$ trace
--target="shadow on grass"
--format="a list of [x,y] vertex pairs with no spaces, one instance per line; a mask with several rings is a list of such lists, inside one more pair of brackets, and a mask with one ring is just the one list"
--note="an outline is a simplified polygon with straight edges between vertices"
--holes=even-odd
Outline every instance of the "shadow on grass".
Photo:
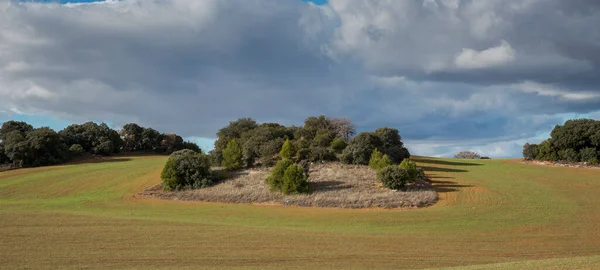
[[430,159],[414,158],[413,160],[419,163],[433,164],[440,165],[460,166],[481,166],[484,164],[476,163],[471,163],[454,161],[438,160],[434,159]]
[[325,181],[321,182],[309,182],[309,186],[311,191],[314,192],[323,192],[336,190],[351,189],[353,185],[346,184],[345,182],[339,181]]
[[455,173],[464,172],[469,172],[466,170],[462,169],[458,169],[448,168],[438,167],[422,166],[423,170],[427,173],[428,172],[457,172]]
[[472,185],[462,185],[452,181],[443,181],[431,180],[431,184],[432,183],[435,190],[439,193],[444,193],[455,192],[462,188],[467,187],[472,187]]

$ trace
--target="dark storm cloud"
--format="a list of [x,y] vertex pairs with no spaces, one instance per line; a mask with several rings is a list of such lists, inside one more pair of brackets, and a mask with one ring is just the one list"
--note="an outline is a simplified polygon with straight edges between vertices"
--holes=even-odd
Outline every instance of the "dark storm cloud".
[[584,115],[600,109],[600,29],[600,9],[597,1],[501,1],[497,0],[483,1],[377,1],[331,0],[327,6],[317,6],[299,1],[224,1],[210,0],[138,1],[133,0],[91,4],[69,5],[4,2],[0,7],[0,110],[42,114],[73,121],[110,120],[116,125],[131,122],[180,133],[186,136],[213,137],[218,128],[239,117],[253,117],[260,121],[273,121],[298,125],[309,115],[347,116],[355,121],[360,130],[370,130],[385,125],[399,128],[403,137],[416,143],[415,149],[426,154],[444,154],[462,147],[488,151],[494,155],[514,155],[518,144],[563,121],[565,115]]

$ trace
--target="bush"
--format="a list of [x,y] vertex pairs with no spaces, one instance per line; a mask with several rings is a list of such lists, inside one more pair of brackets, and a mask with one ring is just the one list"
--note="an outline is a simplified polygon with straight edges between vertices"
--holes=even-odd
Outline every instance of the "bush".
[[559,160],[561,160],[571,162],[579,162],[580,160],[579,153],[575,150],[571,148],[569,148],[567,149],[559,150],[558,153]]
[[548,139],[539,144],[538,151],[536,158],[537,160],[550,161],[556,161],[559,159],[558,156],[557,151],[554,147],[551,139]]
[[310,149],[306,148],[302,148],[298,150],[297,153],[296,159],[299,161],[308,160],[311,153]]
[[470,151],[462,151],[455,155],[454,158],[463,159],[480,159],[480,155],[477,153]]
[[582,150],[581,148],[579,155],[582,162],[594,163],[594,161],[597,162],[598,156],[598,151],[594,148],[583,148]]
[[277,190],[281,191],[283,182],[283,179],[286,169],[295,163],[288,159],[283,159],[279,161],[271,171],[270,175],[267,177],[266,181],[269,186],[270,186],[271,190]]
[[347,147],[347,144],[344,139],[340,138],[335,138],[332,142],[330,146],[331,148],[334,152],[339,154],[340,153]]
[[331,149],[326,147],[312,147],[308,150],[310,150],[309,156],[309,160],[313,162],[330,161],[332,161],[336,159],[335,155]]
[[391,189],[396,190],[403,188],[410,180],[410,176],[408,172],[404,169],[400,168],[399,166],[395,166],[391,165],[383,168],[377,172],[377,179],[381,182],[383,186]]
[[282,147],[280,152],[279,153],[281,158],[284,159],[290,159],[290,160],[294,157],[296,153],[294,145],[288,140],[290,139],[286,139],[286,140]]
[[537,144],[532,144],[526,143],[523,147],[523,152],[522,152],[524,160],[535,160],[538,153],[538,148],[539,148]]
[[285,170],[284,175],[282,180],[282,184],[281,191],[285,194],[290,194],[307,193],[309,190],[309,186],[307,181],[307,177],[304,172],[304,170],[300,165],[292,164]]
[[416,162],[413,161],[409,159],[405,159],[400,163],[399,167],[405,169],[408,173],[410,177],[410,182],[413,182],[417,179],[419,172],[417,167]]
[[165,165],[161,173],[161,177],[163,184],[163,188],[166,190],[176,190],[186,188],[202,188],[210,186],[216,181],[210,171],[210,161],[204,154],[196,152],[192,150],[185,149],[172,153]]
[[82,146],[78,144],[74,144],[69,147],[69,152],[70,152],[72,156],[80,156],[85,152]]
[[222,153],[223,157],[222,165],[228,170],[233,170],[241,168],[243,164],[242,162],[243,154],[242,149],[240,145],[236,139],[231,139],[233,140],[229,141]]
[[381,139],[372,133],[366,132],[362,132],[352,139],[348,145],[344,150],[341,158],[342,162],[349,164],[368,165],[373,150],[381,146],[382,144]]
[[369,167],[372,169],[377,170],[379,161],[383,158],[383,155],[376,147],[371,154],[371,156],[369,162]]
[[378,137],[381,143],[379,148],[384,155],[388,155],[394,163],[400,163],[403,159],[411,157],[408,151],[404,146],[400,135],[398,129],[386,127],[382,127],[375,130],[374,135]]

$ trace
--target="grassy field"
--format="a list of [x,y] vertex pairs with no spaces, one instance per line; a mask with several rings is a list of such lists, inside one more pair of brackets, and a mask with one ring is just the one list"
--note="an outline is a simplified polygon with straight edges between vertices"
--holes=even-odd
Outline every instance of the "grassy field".
[[600,269],[600,170],[527,165],[508,160],[461,161],[446,159],[417,159],[433,179],[440,194],[440,200],[435,206],[416,210],[365,209],[361,210],[244,205],[156,200],[140,197],[138,192],[159,182],[159,174],[166,157],[120,157],[102,162],[17,170],[0,173],[0,268],[215,268],[417,268],[464,267],[468,269]]

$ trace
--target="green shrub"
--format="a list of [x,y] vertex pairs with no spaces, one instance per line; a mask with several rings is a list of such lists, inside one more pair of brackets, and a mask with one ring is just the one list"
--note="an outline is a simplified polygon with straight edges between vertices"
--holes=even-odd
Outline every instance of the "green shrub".
[[339,154],[340,153],[347,147],[347,143],[341,138],[335,138],[331,143],[330,147],[334,152]]
[[292,164],[285,170],[282,183],[281,191],[285,194],[291,194],[306,193],[309,191],[309,187],[305,173],[304,175],[304,170],[300,165]]
[[207,187],[213,184],[215,180],[210,171],[210,161],[204,154],[196,152],[192,150],[184,149],[186,150],[175,151],[168,159],[161,173],[164,190],[176,190],[186,188],[202,188]]
[[598,151],[594,148],[582,148],[579,153],[581,161],[591,163],[593,163],[594,159],[597,163],[598,153]]
[[270,175],[267,177],[266,181],[272,190],[277,190],[281,191],[283,182],[283,179],[286,169],[295,163],[288,159],[283,159],[279,161],[271,171]]
[[559,159],[556,148],[553,146],[552,139],[548,139],[539,144],[538,148],[538,152],[536,156],[537,161],[538,160],[549,161],[555,161],[559,160]]
[[296,153],[294,145],[291,143],[289,139],[286,139],[286,140],[283,145],[280,152],[279,153],[281,158],[284,159],[288,159],[292,160]]
[[376,170],[379,170],[383,168],[388,166],[393,165],[393,161],[392,160],[388,155],[384,155],[377,163],[376,166]]
[[328,161],[332,161],[336,159],[335,155],[331,149],[326,147],[316,147],[314,146],[310,148],[309,159],[309,160],[313,162]]
[[311,153],[310,149],[306,148],[302,148],[298,150],[297,153],[296,159],[299,161],[306,160],[308,160]]
[[377,170],[379,161],[383,158],[383,155],[376,147],[371,154],[371,156],[369,162],[369,167],[372,169]]
[[404,159],[400,164],[399,166],[407,171],[410,177],[410,182],[414,182],[414,180],[416,180],[418,176],[418,170],[417,166],[415,162],[409,159]]
[[232,139],[232,140],[228,142],[225,148],[222,153],[223,157],[222,165],[228,170],[233,170],[241,168],[243,165],[243,153],[242,149],[240,145],[236,139]]
[[78,144],[74,144],[69,147],[69,152],[70,152],[72,156],[80,156],[85,152],[82,146]]
[[569,148],[567,149],[559,150],[558,153],[559,160],[571,162],[579,162],[580,160],[579,154],[575,149]]
[[522,152],[524,160],[535,160],[538,153],[538,148],[539,148],[537,144],[532,144],[526,143],[523,147],[523,152]]
[[381,139],[373,133],[367,132],[362,132],[352,139],[348,145],[342,153],[341,160],[343,162],[349,164],[368,165],[370,160],[371,155],[374,149],[379,148],[382,144]]
[[383,168],[377,172],[377,177],[384,187],[396,190],[403,188],[410,180],[410,176],[408,172],[404,169],[397,166],[392,165]]

